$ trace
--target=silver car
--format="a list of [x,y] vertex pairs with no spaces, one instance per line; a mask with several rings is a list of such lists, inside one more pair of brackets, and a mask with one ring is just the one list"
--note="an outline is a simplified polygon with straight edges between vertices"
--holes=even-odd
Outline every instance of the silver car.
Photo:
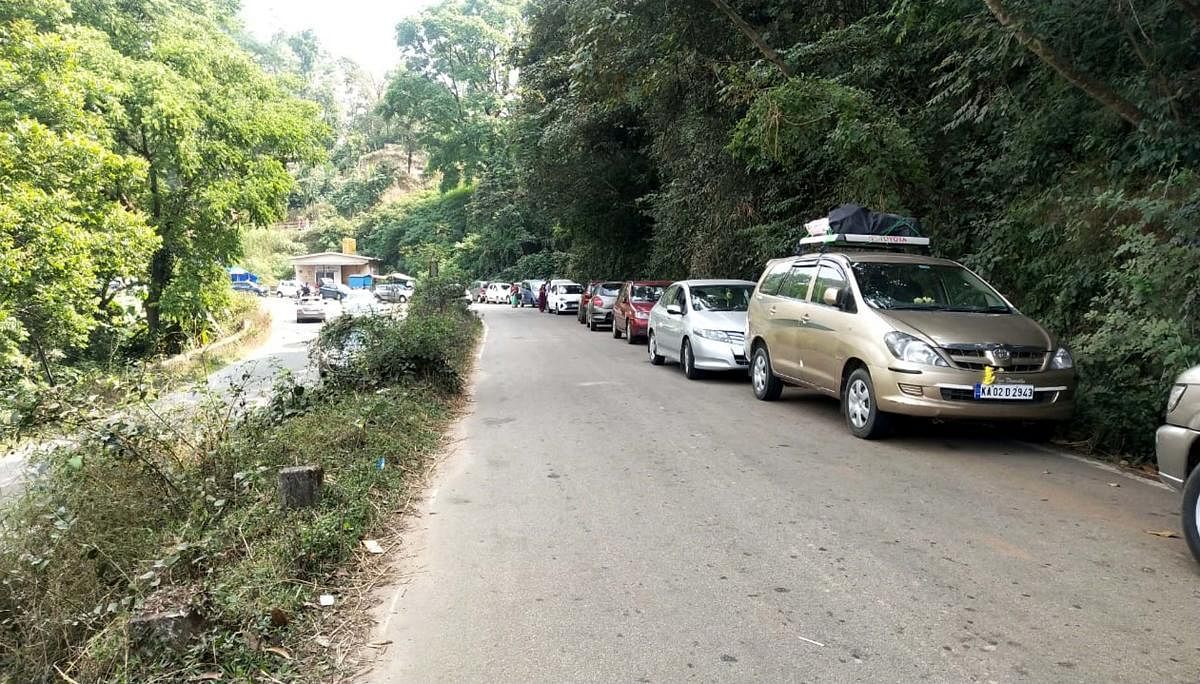
[[1196,366],[1180,375],[1171,389],[1168,399],[1165,424],[1158,429],[1156,436],[1156,452],[1160,479],[1172,487],[1183,490],[1182,523],[1185,539],[1194,556],[1200,561],[1200,387],[1200,366]]
[[586,324],[591,331],[595,331],[602,327],[610,327],[613,323],[613,308],[618,294],[624,283],[619,281],[599,282],[592,291],[588,301],[580,303]]
[[701,377],[705,371],[729,371],[749,368],[744,347],[747,312],[755,283],[741,280],[690,280],[673,283],[651,310],[648,328],[648,353],[651,364],[660,365],[669,360],[678,361],[684,374],[690,379]]
[[311,321],[325,321],[327,316],[324,299],[319,296],[311,296],[298,298],[296,309],[296,322],[301,323]]

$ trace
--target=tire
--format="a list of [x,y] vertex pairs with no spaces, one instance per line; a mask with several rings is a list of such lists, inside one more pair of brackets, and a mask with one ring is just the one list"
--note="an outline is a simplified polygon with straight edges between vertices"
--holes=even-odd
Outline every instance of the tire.
[[398,303],[403,304],[407,304],[408,300],[406,296],[401,295],[398,299]]
[[612,337],[618,340],[622,338],[622,334],[616,323],[615,314],[612,326]]
[[657,353],[657,343],[653,332],[651,331],[648,336],[647,347],[650,364],[660,366],[665,363],[665,357]]
[[689,340],[685,338],[682,344],[680,352],[680,366],[683,373],[688,380],[696,380],[701,379],[704,375],[703,371],[695,367],[695,363],[694,354]]
[[630,327],[627,319],[625,334],[629,345],[633,345],[637,344],[637,337],[630,331]]
[[750,372],[752,388],[757,399],[764,401],[774,401],[780,398],[783,388],[783,383],[773,372],[768,351],[765,346],[760,345],[753,351]]
[[892,427],[892,416],[879,410],[873,385],[869,372],[864,368],[859,368],[852,372],[846,383],[842,404],[847,426],[852,434],[856,437],[869,440],[882,438],[890,432]]
[[594,321],[590,320],[586,323],[588,328],[591,332],[596,332],[598,329]]
[[1182,505],[1182,525],[1184,536],[1188,546],[1196,560],[1200,561],[1200,467],[1194,467],[1184,486]]

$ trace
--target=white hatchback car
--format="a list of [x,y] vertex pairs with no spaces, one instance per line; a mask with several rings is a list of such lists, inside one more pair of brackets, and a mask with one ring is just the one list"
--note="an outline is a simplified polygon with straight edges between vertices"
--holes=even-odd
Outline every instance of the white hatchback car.
[[748,361],[745,355],[744,342],[748,309],[756,283],[740,280],[691,280],[672,283],[651,310],[648,328],[648,353],[651,364],[661,365],[668,360],[678,361],[685,375],[690,379],[701,377],[706,370],[724,371],[748,369]]
[[275,290],[276,296],[280,297],[297,298],[301,295],[301,284],[295,280],[280,280],[276,286]]
[[504,282],[493,282],[488,284],[485,294],[485,299],[486,303],[501,304],[509,302],[511,284]]
[[581,296],[583,292],[583,286],[573,281],[562,279],[550,280],[547,290],[547,313],[559,314],[564,313],[574,313],[578,312]]

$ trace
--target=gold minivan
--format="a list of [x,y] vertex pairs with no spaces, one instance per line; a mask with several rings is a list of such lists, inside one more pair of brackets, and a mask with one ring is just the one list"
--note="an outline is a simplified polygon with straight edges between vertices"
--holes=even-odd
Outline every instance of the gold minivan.
[[895,415],[950,419],[1009,420],[1027,424],[1023,437],[1042,440],[1073,414],[1076,379],[1071,355],[1049,332],[1027,317],[977,275],[956,262],[935,257],[894,252],[832,251],[773,260],[767,266],[751,298],[745,339],[754,394],[763,401],[777,400],[785,384],[808,388],[840,399],[848,429],[857,437],[869,439],[885,436]]

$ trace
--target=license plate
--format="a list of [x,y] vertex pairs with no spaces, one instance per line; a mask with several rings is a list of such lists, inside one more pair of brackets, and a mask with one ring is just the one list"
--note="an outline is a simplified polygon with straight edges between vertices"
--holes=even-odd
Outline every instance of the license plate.
[[974,388],[974,398],[982,400],[1034,400],[1034,386],[1026,384],[994,384],[990,385],[976,384]]

